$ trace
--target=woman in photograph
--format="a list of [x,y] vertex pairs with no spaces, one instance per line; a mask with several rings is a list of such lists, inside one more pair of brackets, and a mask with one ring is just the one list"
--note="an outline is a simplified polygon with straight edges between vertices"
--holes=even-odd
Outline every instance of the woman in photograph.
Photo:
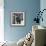
[[21,24],[21,19],[19,15],[16,17],[16,20],[17,24]]

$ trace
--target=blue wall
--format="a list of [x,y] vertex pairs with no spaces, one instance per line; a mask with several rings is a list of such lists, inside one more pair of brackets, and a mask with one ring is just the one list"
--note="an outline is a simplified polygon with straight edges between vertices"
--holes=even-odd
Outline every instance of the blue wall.
[[[39,11],[40,7],[40,0],[4,0],[4,34],[5,38],[4,36],[5,40],[10,41],[17,41],[21,38],[25,36],[29,31],[31,31],[33,23],[33,20],[35,16],[36,18],[36,14],[34,14],[38,11],[37,10]],[[23,27],[14,27],[10,25],[10,19],[12,10],[13,11],[24,11],[26,16],[25,19],[26,17],[26,22],[25,20],[26,25]]]
[[[43,18],[43,23],[41,20],[40,25],[41,25],[46,27],[46,11],[44,11],[42,16]],[[40,3],[40,10],[43,11],[41,10],[46,9],[46,0],[41,0]]]

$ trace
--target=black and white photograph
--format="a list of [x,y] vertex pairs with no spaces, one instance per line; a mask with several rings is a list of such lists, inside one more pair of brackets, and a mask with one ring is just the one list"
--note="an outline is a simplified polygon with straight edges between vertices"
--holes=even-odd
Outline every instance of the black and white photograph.
[[25,22],[25,16],[24,12],[11,12],[11,24],[13,25],[20,26],[24,26]]

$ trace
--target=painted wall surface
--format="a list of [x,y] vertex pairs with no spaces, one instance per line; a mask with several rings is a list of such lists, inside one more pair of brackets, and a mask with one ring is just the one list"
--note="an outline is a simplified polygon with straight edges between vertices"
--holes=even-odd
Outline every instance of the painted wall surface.
[[[38,16],[36,14],[37,10],[38,12],[40,8],[40,0],[4,0],[4,34],[5,38],[4,36],[5,40],[10,41],[18,41],[19,39],[24,37],[28,32],[32,30],[33,21],[34,17]],[[10,20],[11,14],[12,11],[24,11],[26,16],[25,19],[27,20],[25,21],[26,25],[22,27],[18,27],[14,26],[16,27],[10,25],[10,22],[11,18]]]
[[[41,25],[46,27],[46,10],[43,12],[42,18],[43,16],[43,23],[41,20],[40,25]],[[44,9],[46,9],[46,4],[46,0],[41,0],[40,3],[40,7],[41,11]]]

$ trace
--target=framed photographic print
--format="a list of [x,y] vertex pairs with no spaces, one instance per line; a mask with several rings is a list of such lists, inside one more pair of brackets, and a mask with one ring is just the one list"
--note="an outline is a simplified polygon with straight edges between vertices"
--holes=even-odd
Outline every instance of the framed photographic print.
[[11,25],[18,26],[24,26],[25,24],[25,13],[23,12],[11,12]]

